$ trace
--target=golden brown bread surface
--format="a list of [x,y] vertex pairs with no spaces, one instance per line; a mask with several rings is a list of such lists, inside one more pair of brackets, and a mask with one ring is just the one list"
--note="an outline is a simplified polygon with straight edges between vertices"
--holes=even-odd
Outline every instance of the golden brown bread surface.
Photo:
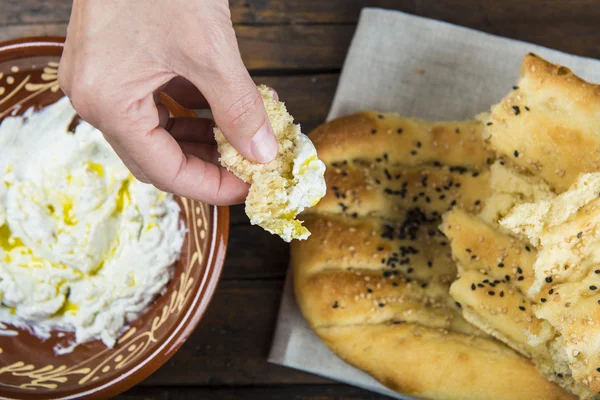
[[[461,306],[449,296],[449,286],[456,276],[456,266],[451,257],[449,242],[438,229],[441,214],[456,204],[476,213],[485,207],[489,196],[489,165],[495,160],[476,133],[482,129],[478,122],[430,123],[407,119],[394,114],[367,112],[335,120],[320,127],[311,135],[320,157],[328,166],[327,182],[329,194],[303,217],[312,234],[308,241],[292,243],[291,256],[296,297],[302,313],[314,330],[335,353],[348,362],[366,371],[388,387],[403,393],[430,399],[572,399],[570,395],[540,375],[530,361],[467,322],[461,314]],[[425,151],[409,154],[418,140]]]
[[[451,241],[452,254],[457,263],[459,275],[450,292],[453,298],[463,304],[463,315],[468,321],[531,358],[544,375],[583,398],[597,398],[600,390],[600,217],[600,172],[600,161],[600,87],[583,81],[566,68],[552,64],[530,53],[524,60],[521,79],[512,92],[499,104],[493,107],[491,115],[485,120],[484,137],[507,165],[501,169],[495,164],[490,175],[491,192],[481,213],[456,209],[446,214],[441,229]],[[519,271],[520,275],[503,274],[510,269]]]
[[600,171],[600,87],[584,81],[572,73],[568,68],[552,64],[533,54],[525,56],[522,66],[521,77],[514,90],[497,105],[492,108],[491,115],[485,119],[486,126],[485,134],[489,139],[491,146],[500,154],[509,158],[519,167],[543,178],[559,191],[565,191],[581,172]]

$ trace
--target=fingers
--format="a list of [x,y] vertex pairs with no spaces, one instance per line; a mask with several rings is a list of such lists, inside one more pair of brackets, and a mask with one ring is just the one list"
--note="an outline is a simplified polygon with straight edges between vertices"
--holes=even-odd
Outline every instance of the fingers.
[[121,132],[111,135],[111,143],[115,144],[115,149],[122,149],[127,166],[131,168],[133,173],[136,167],[150,183],[162,190],[193,199],[217,205],[235,204],[243,201],[248,191],[248,186],[223,168],[202,159],[198,155],[214,161],[215,155],[202,145],[186,144],[182,145],[189,153],[185,153],[182,147],[172,135],[159,125],[158,110],[151,94],[137,104],[138,118],[148,121],[156,121],[155,127],[146,132],[140,131]]
[[196,63],[197,65],[188,65],[180,70],[185,77],[203,93],[210,106],[215,121],[231,145],[243,156],[251,161],[265,163],[271,161],[276,155],[278,151],[278,145],[273,133],[261,96],[255,84],[252,80],[241,59],[233,30],[221,33],[213,39],[214,54],[208,59],[212,66],[207,68],[205,59],[203,64],[194,57],[186,57],[185,64]]

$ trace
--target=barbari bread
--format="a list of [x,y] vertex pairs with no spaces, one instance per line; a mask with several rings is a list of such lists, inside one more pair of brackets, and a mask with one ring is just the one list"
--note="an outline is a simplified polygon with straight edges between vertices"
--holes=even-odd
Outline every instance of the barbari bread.
[[455,205],[476,214],[488,209],[487,202],[492,193],[490,165],[494,162],[494,153],[486,149],[482,136],[482,124],[476,121],[464,122],[431,123],[390,114],[363,112],[332,121],[317,128],[310,136],[326,166],[327,194],[318,205],[305,211],[302,216],[312,235],[308,240],[291,244],[291,257],[296,297],[302,313],[315,332],[338,356],[368,373],[393,390],[427,399],[572,399],[571,395],[542,377],[528,359],[469,322],[462,315],[462,305],[450,296],[449,289],[457,274],[448,239],[438,230],[441,215]]
[[584,399],[597,398],[600,391],[600,197],[600,87],[583,81],[566,68],[552,64],[532,54],[525,56],[520,81],[511,93],[492,109],[491,116],[483,116],[484,126],[483,136],[501,159],[490,169],[490,195],[482,212],[457,208],[445,215],[441,229],[450,240],[453,257],[458,264],[459,277],[450,290],[452,297],[463,305],[462,312],[466,320],[530,358],[544,375]]

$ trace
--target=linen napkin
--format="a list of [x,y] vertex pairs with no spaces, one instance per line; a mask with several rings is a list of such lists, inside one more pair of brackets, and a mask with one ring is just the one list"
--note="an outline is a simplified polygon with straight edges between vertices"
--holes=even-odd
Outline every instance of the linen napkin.
[[[522,59],[526,53],[533,52],[550,61],[569,67],[574,73],[591,82],[600,82],[600,61],[571,55],[523,42],[498,37],[470,29],[399,12],[365,7],[361,13],[359,23],[346,58],[328,119],[363,110],[393,112],[429,120],[465,120],[489,109],[509,92],[518,78]],[[275,335],[269,358],[270,362],[311,373],[400,399],[413,399],[387,389],[365,373],[348,365],[327,349],[305,322],[297,306],[293,291],[291,274],[288,273],[281,303]]]

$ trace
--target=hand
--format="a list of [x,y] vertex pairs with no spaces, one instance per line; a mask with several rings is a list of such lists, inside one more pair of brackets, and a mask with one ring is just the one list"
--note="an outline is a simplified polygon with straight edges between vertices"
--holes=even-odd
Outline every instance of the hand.
[[265,164],[274,158],[278,149],[261,97],[242,61],[233,29],[227,0],[74,0],[64,52],[59,67],[59,84],[83,119],[98,128],[135,177],[160,189],[190,198],[220,205],[243,202],[249,187],[219,165],[212,120],[191,118],[170,118],[167,109],[159,103],[159,93],[163,91],[184,107],[197,109],[210,107],[215,121],[229,141],[246,159]]

